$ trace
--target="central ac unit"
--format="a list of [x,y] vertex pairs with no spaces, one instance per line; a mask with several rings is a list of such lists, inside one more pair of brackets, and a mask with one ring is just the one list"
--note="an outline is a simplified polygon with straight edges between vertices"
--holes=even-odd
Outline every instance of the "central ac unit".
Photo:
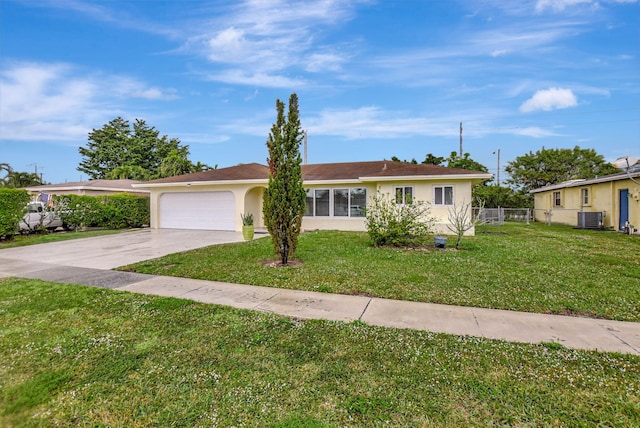
[[604,226],[603,220],[605,216],[605,212],[578,212],[578,228],[587,229],[602,229]]

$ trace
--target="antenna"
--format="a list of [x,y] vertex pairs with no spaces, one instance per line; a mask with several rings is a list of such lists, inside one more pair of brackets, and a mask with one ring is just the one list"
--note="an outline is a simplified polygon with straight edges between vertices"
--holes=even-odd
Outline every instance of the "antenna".
[[632,167],[640,162],[640,158],[633,156],[625,156],[615,160],[612,164],[615,168],[621,169],[625,169],[629,179],[636,184],[640,184],[640,182],[636,181],[631,175],[631,171]]

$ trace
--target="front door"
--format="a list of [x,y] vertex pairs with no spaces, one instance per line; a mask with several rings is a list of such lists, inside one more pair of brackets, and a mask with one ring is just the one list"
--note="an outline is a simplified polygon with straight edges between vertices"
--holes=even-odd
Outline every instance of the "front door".
[[620,201],[619,229],[620,230],[624,229],[626,223],[629,219],[629,189],[623,189],[619,191]]

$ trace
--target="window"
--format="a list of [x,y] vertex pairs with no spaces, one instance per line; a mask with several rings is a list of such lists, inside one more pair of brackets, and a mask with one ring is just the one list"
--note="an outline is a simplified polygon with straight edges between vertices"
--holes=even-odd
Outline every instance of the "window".
[[333,198],[334,216],[339,216],[344,217],[349,216],[349,189],[334,189],[333,194]]
[[453,205],[454,197],[454,190],[453,186],[434,186],[434,205]]
[[395,190],[396,204],[411,204],[413,197],[413,187],[396,187]]
[[331,216],[338,217],[364,217],[364,210],[366,207],[366,188],[346,188],[342,189],[310,189],[307,191],[306,198],[305,216],[327,217]]
[[561,196],[561,192],[560,191],[556,191],[554,192],[553,193],[553,205],[554,207],[558,207],[562,206]]
[[590,195],[589,188],[585,188],[581,189],[581,198],[582,206],[589,206],[590,204]]
[[330,194],[329,190],[321,189],[317,189],[315,192],[315,216],[329,216],[330,202]]

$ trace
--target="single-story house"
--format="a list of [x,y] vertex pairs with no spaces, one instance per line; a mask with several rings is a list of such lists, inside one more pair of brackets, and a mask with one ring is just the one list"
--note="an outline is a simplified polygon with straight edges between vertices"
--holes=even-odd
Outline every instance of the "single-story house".
[[99,195],[106,195],[120,193],[129,193],[143,195],[148,195],[149,191],[145,189],[137,188],[132,187],[133,185],[143,183],[139,181],[126,179],[111,180],[99,179],[86,181],[32,186],[25,188],[30,194],[46,194],[53,195],[70,194],[96,196]]
[[614,174],[591,179],[573,180],[529,191],[534,195],[535,221],[558,223],[581,227],[593,227],[612,228],[616,230],[627,230],[629,224],[634,225],[637,229],[640,225],[640,171],[635,172]]
[[[324,229],[366,231],[364,213],[370,198],[378,191],[392,195],[399,204],[411,198],[431,202],[431,212],[437,219],[438,232],[447,234],[448,209],[455,203],[470,203],[472,199],[472,185],[493,178],[489,173],[421,164],[417,165],[383,160],[379,161],[317,164],[302,164],[303,186],[307,190],[306,209],[302,224],[302,230]],[[264,227],[262,209],[264,192],[268,185],[269,170],[266,165],[252,163],[155,180],[132,186],[150,190],[151,228],[172,228],[240,231],[242,227],[240,214],[253,213],[256,228]]]

